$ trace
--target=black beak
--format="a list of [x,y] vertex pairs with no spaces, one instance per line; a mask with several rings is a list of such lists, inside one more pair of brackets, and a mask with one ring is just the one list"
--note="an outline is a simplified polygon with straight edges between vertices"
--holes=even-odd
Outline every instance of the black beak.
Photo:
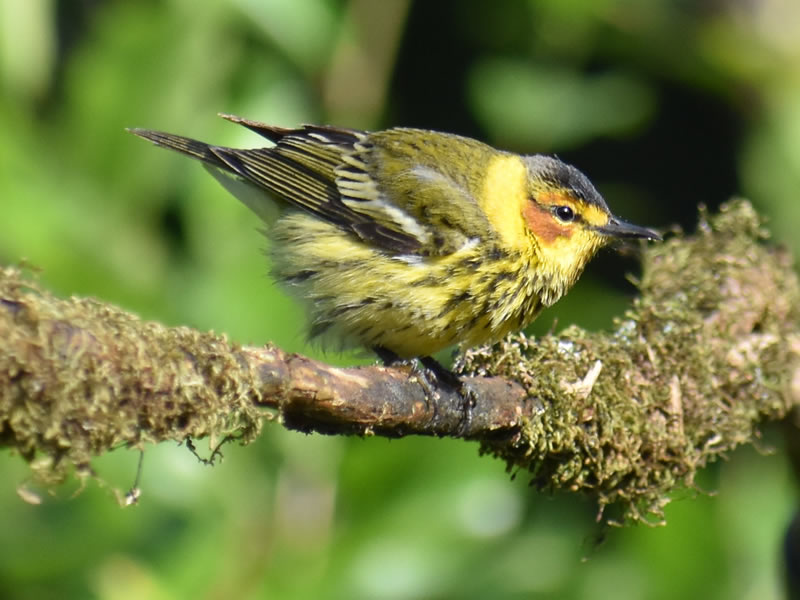
[[604,226],[600,226],[595,228],[599,233],[617,238],[642,238],[655,241],[662,241],[662,236],[653,230],[635,225],[621,220],[615,217],[611,217],[608,223]]

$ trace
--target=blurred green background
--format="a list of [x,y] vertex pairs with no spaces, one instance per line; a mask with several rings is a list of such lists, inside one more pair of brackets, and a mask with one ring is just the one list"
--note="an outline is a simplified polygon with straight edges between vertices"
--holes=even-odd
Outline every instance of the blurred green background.
[[[416,126],[464,134],[519,152],[555,153],[588,173],[618,215],[644,225],[693,227],[699,202],[715,207],[735,193],[750,197],[768,218],[776,239],[798,251],[800,168],[800,4],[791,0],[351,0],[63,0],[0,0],[0,264],[35,264],[45,284],[59,293],[96,296],[163,323],[218,330],[243,343],[268,342],[346,365],[365,357],[325,355],[304,343],[302,313],[269,282],[257,220],[193,163],[124,133],[125,126],[163,129],[223,144],[257,145],[257,136],[215,117],[221,111],[287,126],[308,122],[367,128]],[[513,481],[498,461],[477,457],[477,445],[447,440],[342,439],[295,434],[268,425],[257,443],[245,448],[227,446],[221,466],[204,468],[183,447],[158,446],[145,452],[141,504],[122,511],[111,490],[129,488],[135,476],[138,453],[121,450],[97,460],[95,467],[106,486],[93,481],[78,495],[75,481],[45,495],[43,506],[26,505],[16,494],[18,486],[37,489],[20,457],[0,454],[0,595],[12,599],[69,598],[686,598],[765,599],[781,597],[780,543],[797,498],[778,432],[766,429],[764,446],[778,449],[771,456],[746,448],[703,473],[700,489],[679,493],[666,511],[668,526],[604,530],[595,523],[595,506],[587,499],[536,493],[521,472]],[[534,333],[572,323],[608,329],[633,292],[624,275],[637,269],[635,259],[605,251],[567,298],[538,319]]]

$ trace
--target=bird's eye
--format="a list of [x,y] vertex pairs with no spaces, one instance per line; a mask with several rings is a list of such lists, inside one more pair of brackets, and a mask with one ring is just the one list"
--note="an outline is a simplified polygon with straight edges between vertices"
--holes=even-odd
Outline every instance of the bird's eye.
[[563,222],[572,222],[575,218],[575,214],[572,208],[568,206],[557,206],[555,209],[555,214],[557,218]]

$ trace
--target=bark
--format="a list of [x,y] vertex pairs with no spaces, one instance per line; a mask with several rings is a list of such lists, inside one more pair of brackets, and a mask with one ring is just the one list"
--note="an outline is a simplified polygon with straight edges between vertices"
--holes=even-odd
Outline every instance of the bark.
[[692,486],[697,469],[741,444],[757,441],[759,423],[785,418],[800,399],[800,341],[797,318],[800,289],[788,254],[768,244],[759,218],[746,201],[734,201],[710,219],[704,214],[694,236],[679,235],[644,250],[640,295],[611,332],[593,333],[574,328],[534,340],[518,334],[494,346],[469,350],[457,363],[473,399],[467,403],[455,390],[438,386],[412,367],[334,367],[272,347],[243,347],[215,334],[151,323],[96,299],[55,297],[19,268],[0,269],[0,445],[21,453],[41,481],[57,482],[73,471],[91,475],[91,458],[118,447],[210,437],[212,445],[231,438],[246,443],[257,437],[264,421],[276,421],[291,429],[329,434],[453,436],[481,442],[482,451],[502,458],[513,471],[528,470],[536,487],[580,491],[597,497],[600,508],[618,502],[626,518],[661,517],[670,492],[679,486]]

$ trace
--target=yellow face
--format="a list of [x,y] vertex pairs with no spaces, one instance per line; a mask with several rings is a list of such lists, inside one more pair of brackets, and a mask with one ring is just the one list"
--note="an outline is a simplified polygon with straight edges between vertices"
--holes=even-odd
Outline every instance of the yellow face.
[[554,288],[564,291],[577,279],[585,265],[599,249],[615,238],[634,238],[661,239],[656,232],[621,221],[613,216],[600,195],[586,176],[576,169],[554,158],[540,155],[522,157],[506,153],[497,153],[488,163],[477,198],[487,218],[505,247],[522,253]]
[[539,179],[530,182],[528,199],[522,209],[525,224],[534,244],[537,246],[542,268],[565,283],[572,283],[580,274],[583,268],[596,252],[609,241],[609,237],[599,232],[594,228],[606,226],[611,218],[610,214],[599,205],[579,199],[573,190],[564,188],[547,181]]

